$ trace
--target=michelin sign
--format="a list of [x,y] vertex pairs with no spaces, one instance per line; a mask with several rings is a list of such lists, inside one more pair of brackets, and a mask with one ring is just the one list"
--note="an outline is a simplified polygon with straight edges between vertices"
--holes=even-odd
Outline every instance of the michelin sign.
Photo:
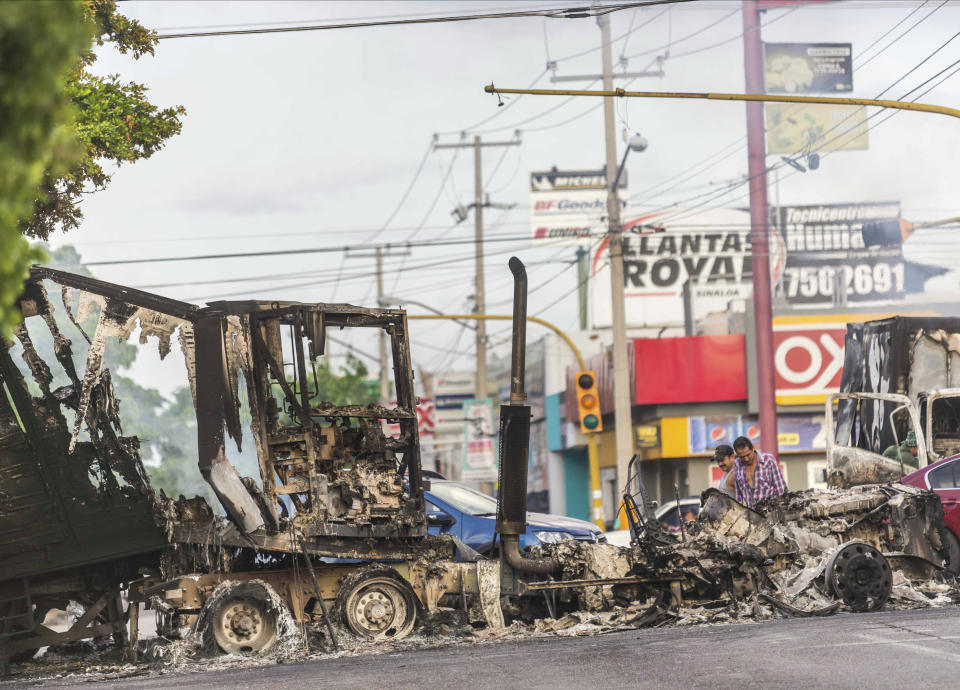
[[[535,244],[589,244],[592,238],[599,238],[606,232],[607,200],[607,184],[605,170],[579,170],[561,171],[554,167],[551,171],[535,171],[530,173],[530,200],[532,239]],[[625,170],[618,185],[623,208],[626,204],[627,175]]]

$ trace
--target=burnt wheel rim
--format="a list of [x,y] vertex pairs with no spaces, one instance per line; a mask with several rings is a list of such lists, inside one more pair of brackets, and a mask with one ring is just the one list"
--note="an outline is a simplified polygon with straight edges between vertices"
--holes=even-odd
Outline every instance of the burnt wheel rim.
[[415,608],[411,596],[398,582],[388,577],[375,577],[364,581],[351,591],[346,600],[344,608],[347,624],[354,633],[367,639],[399,639],[409,633],[415,621]]
[[882,607],[889,597],[892,587],[892,574],[887,560],[877,549],[865,543],[851,543],[841,548],[833,558],[828,566],[827,576],[832,590],[845,604],[855,611],[874,611]]
[[219,647],[225,652],[237,654],[257,653],[271,647],[276,637],[276,617],[272,611],[268,611],[265,603],[250,597],[237,597],[229,600],[219,607],[213,623],[214,636]]

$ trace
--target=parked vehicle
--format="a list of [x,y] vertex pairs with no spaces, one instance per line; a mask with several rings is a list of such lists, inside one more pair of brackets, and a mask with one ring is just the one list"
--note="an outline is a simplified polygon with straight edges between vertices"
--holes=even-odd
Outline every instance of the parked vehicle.
[[901,483],[932,490],[939,496],[943,509],[946,532],[944,539],[949,561],[948,568],[955,574],[960,573],[960,453],[910,473],[901,479]]
[[[488,554],[495,550],[494,541],[497,507],[496,499],[457,481],[435,478],[440,475],[430,475],[430,489],[424,492],[429,534],[451,534],[481,553]],[[596,542],[605,542],[603,531],[591,523],[578,519],[557,515],[527,512],[527,531],[520,536],[520,546],[524,547],[547,543],[555,543],[568,539]]]
[[684,523],[697,518],[700,510],[700,497],[686,497],[679,500],[680,509],[678,513],[676,500],[670,501],[659,507],[655,512],[656,519],[666,532],[678,534],[681,532],[680,524],[681,518]]

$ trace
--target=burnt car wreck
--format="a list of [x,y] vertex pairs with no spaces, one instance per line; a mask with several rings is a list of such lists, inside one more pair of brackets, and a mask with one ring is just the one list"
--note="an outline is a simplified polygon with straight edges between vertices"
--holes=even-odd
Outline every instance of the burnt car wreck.
[[[141,604],[158,613],[158,633],[165,639],[200,639],[202,649],[239,654],[268,652],[288,632],[311,625],[328,651],[338,646],[337,624],[361,639],[398,640],[443,609],[458,612],[458,620],[495,630],[558,632],[586,628],[635,627],[771,616],[824,615],[842,609],[861,611],[897,606],[944,605],[957,597],[956,579],[944,569],[943,513],[936,494],[894,483],[789,493],[748,508],[711,489],[704,493],[699,518],[686,524],[680,540],[660,530],[640,484],[624,496],[632,536],[630,547],[569,541],[520,551],[517,541],[525,531],[530,408],[524,404],[526,277],[521,261],[510,259],[515,282],[511,398],[500,407],[499,558],[483,559],[453,538],[428,535],[405,311],[337,305],[250,301],[212,303],[205,308],[54,269],[34,267],[19,302],[25,319],[13,341],[0,347],[0,598],[0,660],[28,660],[39,647],[110,635],[135,660]],[[197,467],[213,498],[169,496],[153,487],[138,437],[122,432],[122,409],[107,362],[110,342],[138,334],[141,345],[155,338],[161,358],[179,344],[196,413]],[[397,405],[331,404],[314,373],[330,329],[366,329],[390,341]],[[254,449],[259,477],[243,476],[234,461],[234,446]],[[45,613],[70,607],[76,615],[66,631],[44,626]],[[384,421],[400,430],[386,434]]]

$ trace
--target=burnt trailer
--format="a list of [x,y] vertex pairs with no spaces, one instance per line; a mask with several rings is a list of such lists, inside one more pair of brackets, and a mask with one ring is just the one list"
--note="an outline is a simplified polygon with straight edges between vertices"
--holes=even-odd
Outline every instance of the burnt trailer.
[[[427,535],[414,389],[405,311],[295,302],[225,301],[202,307],[55,269],[33,267],[18,305],[25,319],[12,341],[0,348],[0,634],[0,657],[22,658],[40,646],[109,634],[124,642],[127,622],[135,639],[137,600],[199,599],[170,609],[166,624],[173,628],[195,621],[204,598],[224,580],[245,582],[255,577],[281,592],[296,621],[322,618],[327,605],[336,603],[345,581],[358,591],[373,591],[385,603],[372,614],[357,603],[345,616],[351,628],[369,636],[410,631],[416,606],[412,581],[425,597],[421,573],[408,565],[428,553],[433,560],[453,558],[455,543]],[[161,358],[170,352],[174,337],[179,341],[196,410],[198,468],[223,511],[200,497],[169,497],[152,487],[137,437],[123,435],[120,406],[104,355],[112,338],[124,340],[137,331],[142,345],[155,337]],[[318,388],[316,369],[329,329],[369,329],[389,340],[397,405],[332,405]],[[256,454],[260,477],[243,477],[230,459],[230,439],[240,451],[242,406]],[[49,608],[66,609],[67,602],[80,603],[84,612],[68,632],[55,632],[41,625]],[[374,567],[326,566],[317,575],[310,560],[320,556],[406,563],[385,574]],[[243,648],[253,634],[240,628],[221,647]],[[303,572],[294,584],[288,576],[298,557]],[[189,588],[179,579],[188,574],[204,576]],[[387,435],[383,423],[394,424],[400,433]],[[88,349],[78,367],[74,349]],[[42,357],[41,339],[52,343]],[[253,596],[255,609],[264,597]]]

